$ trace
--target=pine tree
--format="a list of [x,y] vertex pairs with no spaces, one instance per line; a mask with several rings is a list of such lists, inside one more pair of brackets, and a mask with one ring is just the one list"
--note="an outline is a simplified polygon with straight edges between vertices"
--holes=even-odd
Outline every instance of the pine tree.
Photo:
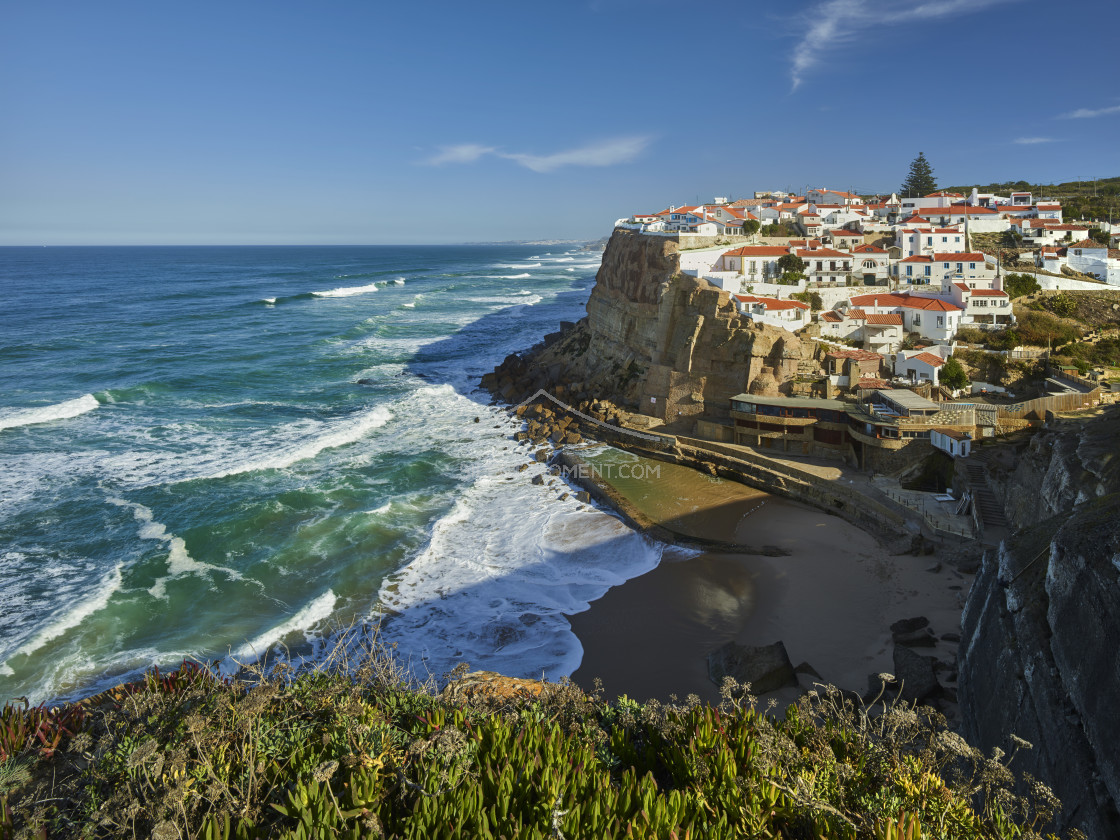
[[907,178],[900,187],[900,195],[912,197],[924,196],[937,190],[937,185],[933,175],[933,170],[922,152],[911,163],[909,173]]

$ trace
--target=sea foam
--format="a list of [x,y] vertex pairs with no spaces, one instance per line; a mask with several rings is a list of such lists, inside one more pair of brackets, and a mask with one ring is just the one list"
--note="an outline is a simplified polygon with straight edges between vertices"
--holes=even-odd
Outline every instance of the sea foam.
[[325,291],[316,291],[311,293],[317,297],[329,298],[346,297],[353,296],[378,291],[378,283],[373,283],[362,286],[348,287],[342,287]]
[[10,414],[0,415],[0,430],[72,418],[97,409],[101,403],[91,394],[87,394],[81,397],[59,403],[38,408],[20,410]]

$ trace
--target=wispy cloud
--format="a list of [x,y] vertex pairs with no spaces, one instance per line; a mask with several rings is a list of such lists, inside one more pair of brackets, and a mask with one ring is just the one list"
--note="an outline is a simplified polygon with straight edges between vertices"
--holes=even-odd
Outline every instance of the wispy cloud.
[[462,144],[458,145],[440,147],[440,151],[426,161],[430,165],[441,165],[453,163],[471,163],[488,154],[496,153],[496,148],[473,144]]
[[487,154],[513,161],[535,172],[546,173],[567,166],[602,167],[628,162],[638,157],[651,142],[651,137],[635,136],[608,140],[550,154],[542,155],[520,152],[507,152],[498,148],[474,144],[466,144],[440,147],[439,152],[424,162],[430,165],[440,165],[456,163],[473,163]]
[[1062,114],[1060,118],[1069,119],[1091,118],[1120,113],[1120,104],[1096,109],[1081,108],[1065,114]]
[[800,86],[809,70],[841,47],[852,45],[865,31],[877,27],[913,24],[936,19],[957,17],[976,13],[998,4],[1021,1],[1017,0],[822,0],[804,13],[799,24],[804,34],[793,50],[791,74],[794,89]]
[[1023,137],[1012,140],[1016,144],[1027,145],[1042,144],[1046,143],[1057,142],[1055,138],[1043,137]]

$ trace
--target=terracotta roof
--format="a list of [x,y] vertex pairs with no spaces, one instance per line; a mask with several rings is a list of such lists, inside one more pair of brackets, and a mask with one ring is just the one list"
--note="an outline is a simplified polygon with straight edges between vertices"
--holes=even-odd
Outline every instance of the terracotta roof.
[[744,246],[739,248],[725,252],[722,256],[781,256],[789,253],[789,248],[784,246]]
[[935,367],[939,367],[945,364],[945,360],[933,354],[922,352],[910,357],[907,361],[920,360]]
[[869,325],[885,325],[902,326],[903,323],[901,315],[894,313],[889,314],[870,314],[866,316],[866,323]]
[[994,289],[972,289],[970,291],[973,296],[996,297],[1008,297],[1007,293],[1003,291]]
[[957,215],[973,215],[996,214],[997,210],[984,207],[964,206],[962,207],[934,208],[924,208],[916,211],[916,215],[920,216]]
[[861,320],[866,319],[866,313],[861,309],[857,308],[853,308],[848,310],[846,314],[849,319],[856,319]]
[[787,310],[796,308],[799,309],[810,309],[809,305],[800,301],[788,300],[782,300],[771,298],[758,298],[755,302],[762,305],[768,310]]
[[938,191],[926,195],[925,198],[940,197],[948,197],[963,198],[962,194],[944,191]]
[[954,283],[953,285],[961,290],[967,294],[971,291],[967,285],[962,283]]
[[928,256],[924,256],[915,254],[900,260],[900,262],[917,262],[928,263],[932,262],[932,258]]
[[830,249],[824,248],[807,250],[798,254],[798,256],[812,258],[850,258],[851,254]]
[[827,357],[852,359],[859,361],[865,361],[882,360],[884,357],[880,354],[870,351],[853,349],[851,350],[834,350],[827,353]]
[[857,382],[854,387],[860,389],[883,390],[892,390],[890,383],[885,380],[867,377],[869,378],[860,378]]
[[879,246],[868,245],[863,245],[857,246],[853,249],[853,253],[859,253],[863,254],[874,253],[884,254],[888,253],[887,250],[877,247]]
[[938,311],[961,311],[960,307],[944,301],[908,294],[886,293],[865,294],[850,298],[852,305],[859,307],[867,306],[886,307],[894,307]]
[[833,311],[829,311],[821,314],[819,319],[832,323],[840,323],[843,319],[839,314]]
[[1070,248],[1095,249],[1104,249],[1106,246],[1091,239],[1085,239],[1067,246]]
[[934,261],[955,262],[984,262],[984,256],[982,253],[970,252],[963,252],[961,253],[936,253],[932,254]]

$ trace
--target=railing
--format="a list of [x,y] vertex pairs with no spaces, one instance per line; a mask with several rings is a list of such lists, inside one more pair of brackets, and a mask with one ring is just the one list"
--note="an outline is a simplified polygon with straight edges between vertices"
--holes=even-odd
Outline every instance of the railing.
[[[925,508],[924,500],[918,500],[907,497],[898,491],[883,489],[884,494],[897,503],[919,514],[927,525],[934,531],[972,539],[976,533],[974,527],[966,527],[963,523],[960,527],[936,521]],[[976,508],[975,503],[971,507]]]

